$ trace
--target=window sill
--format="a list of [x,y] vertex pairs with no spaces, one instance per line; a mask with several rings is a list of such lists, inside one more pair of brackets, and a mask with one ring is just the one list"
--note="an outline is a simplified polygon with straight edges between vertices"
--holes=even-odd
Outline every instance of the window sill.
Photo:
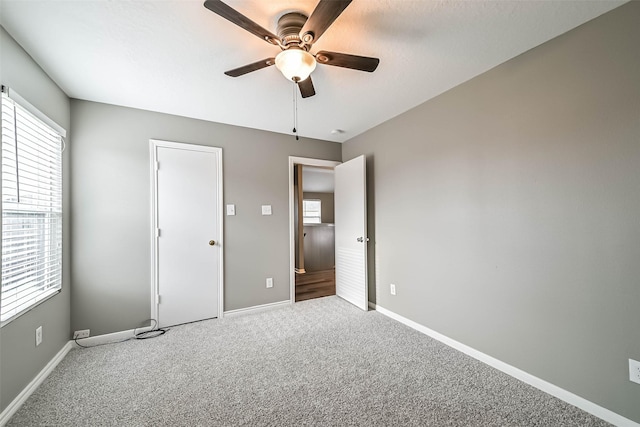
[[32,310],[61,292],[61,289],[55,289],[47,292],[40,297],[41,299],[34,304],[23,310],[15,314],[7,319],[0,322],[0,328],[4,327],[13,321]]

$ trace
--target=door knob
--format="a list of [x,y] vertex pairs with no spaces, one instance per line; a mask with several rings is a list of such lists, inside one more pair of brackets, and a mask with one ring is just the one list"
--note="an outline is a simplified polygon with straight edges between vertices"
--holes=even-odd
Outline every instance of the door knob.
[[358,237],[357,240],[359,242],[363,242],[364,241],[363,237]]
[[210,246],[214,246],[216,242],[214,240],[210,240],[209,243]]

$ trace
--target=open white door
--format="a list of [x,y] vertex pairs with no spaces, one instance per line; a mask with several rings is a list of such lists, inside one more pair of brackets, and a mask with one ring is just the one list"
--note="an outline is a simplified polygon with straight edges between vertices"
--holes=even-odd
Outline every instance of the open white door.
[[366,175],[366,161],[365,156],[360,156],[335,167],[335,191],[334,195],[335,225],[336,275],[336,295],[350,302],[363,310],[368,310],[367,252],[367,242]]

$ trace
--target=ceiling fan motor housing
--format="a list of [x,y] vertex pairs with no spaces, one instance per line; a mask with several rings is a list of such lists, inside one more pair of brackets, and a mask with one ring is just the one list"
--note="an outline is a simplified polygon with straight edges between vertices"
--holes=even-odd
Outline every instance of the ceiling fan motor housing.
[[309,46],[307,45],[301,46],[302,44],[299,33],[304,25],[308,18],[306,15],[298,12],[291,12],[285,14],[279,18],[277,26],[277,34],[280,39],[283,46],[287,47],[290,45],[295,45],[308,50]]

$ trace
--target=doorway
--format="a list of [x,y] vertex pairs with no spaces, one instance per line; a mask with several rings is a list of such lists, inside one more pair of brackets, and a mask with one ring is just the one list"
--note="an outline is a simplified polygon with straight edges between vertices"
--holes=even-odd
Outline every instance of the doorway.
[[223,296],[222,203],[222,150],[218,148],[154,140],[150,140],[152,182],[152,317],[157,319],[160,327],[185,323],[222,316]]
[[335,268],[335,238],[334,215],[334,172],[333,168],[302,165],[297,164],[295,168],[294,185],[294,203],[298,213],[294,219],[296,224],[295,231],[296,249],[295,298],[296,302],[328,296],[336,295]]
[[[341,162],[297,157],[289,157],[289,164],[290,272],[290,297],[292,303],[308,299],[335,294],[335,256],[333,250],[333,169]],[[305,175],[308,180],[314,181],[313,186],[305,188]],[[307,208],[307,221],[304,220],[305,207],[304,198],[309,201]],[[324,217],[322,211],[324,206]]]
[[[309,283],[321,287],[322,282],[335,279],[335,294],[340,297],[364,310],[368,310],[367,262],[368,239],[366,233],[366,160],[363,155],[344,163],[322,160],[293,157],[289,157],[290,256],[290,298],[292,303],[304,299],[297,297],[296,284],[302,282],[298,278],[306,277]],[[318,270],[318,277],[311,276],[307,270],[308,261],[304,259],[306,240],[310,233],[310,228],[305,231],[304,216],[318,216],[317,211],[306,214],[303,204],[304,200],[304,182],[297,186],[304,178],[304,167],[332,169],[334,180],[334,227],[328,234],[333,234],[334,255],[332,271]],[[313,231],[322,230],[318,228]]]

